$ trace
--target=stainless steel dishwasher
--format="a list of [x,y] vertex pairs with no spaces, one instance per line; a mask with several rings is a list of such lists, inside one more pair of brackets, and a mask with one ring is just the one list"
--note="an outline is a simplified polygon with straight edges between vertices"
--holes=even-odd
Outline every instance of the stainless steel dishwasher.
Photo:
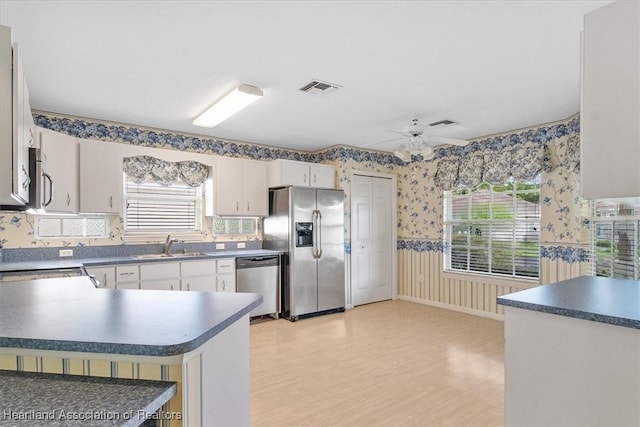
[[247,292],[261,294],[263,297],[263,303],[250,312],[251,317],[266,315],[270,315],[276,318],[278,317],[280,301],[279,259],[278,255],[268,256],[246,257],[240,257],[236,258],[236,286],[237,292]]

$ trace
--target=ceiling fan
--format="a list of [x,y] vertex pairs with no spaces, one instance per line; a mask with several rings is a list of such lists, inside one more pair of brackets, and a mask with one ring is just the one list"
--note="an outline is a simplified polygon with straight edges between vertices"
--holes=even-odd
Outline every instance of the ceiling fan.
[[460,139],[427,135],[425,135],[426,128],[418,124],[418,118],[413,118],[411,125],[401,131],[387,130],[387,131],[401,134],[403,136],[391,140],[383,141],[384,143],[406,139],[406,141],[402,143],[401,148],[393,152],[395,156],[406,162],[410,161],[413,155],[421,154],[425,160],[432,159],[435,154],[432,148],[441,145],[448,144],[452,145],[463,146],[469,143],[469,141]]

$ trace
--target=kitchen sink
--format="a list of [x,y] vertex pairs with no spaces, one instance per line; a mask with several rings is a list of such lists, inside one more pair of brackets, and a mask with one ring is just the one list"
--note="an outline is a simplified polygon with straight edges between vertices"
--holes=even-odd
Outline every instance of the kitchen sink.
[[188,252],[184,253],[175,253],[167,254],[163,253],[159,254],[148,254],[136,255],[132,258],[139,259],[151,259],[174,258],[187,258],[192,257],[203,256],[207,255],[206,253],[196,252]]

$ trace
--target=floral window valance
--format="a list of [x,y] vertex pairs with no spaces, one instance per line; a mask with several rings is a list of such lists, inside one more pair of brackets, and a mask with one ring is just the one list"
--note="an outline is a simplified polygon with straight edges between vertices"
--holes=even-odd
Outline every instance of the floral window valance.
[[123,158],[123,171],[137,183],[146,182],[156,182],[164,185],[168,185],[181,181],[192,187],[196,187],[202,185],[208,176],[209,166],[195,161],[189,161],[171,162],[148,156],[135,156]]
[[483,155],[470,155],[457,158],[443,159],[438,162],[435,182],[438,187],[444,190],[449,190],[459,187],[473,187],[483,182],[495,185],[505,184],[512,177],[518,181],[527,181],[533,179],[542,171],[549,171],[553,169],[550,161],[548,149],[544,145],[536,144],[532,145],[525,145],[499,151],[487,153]]

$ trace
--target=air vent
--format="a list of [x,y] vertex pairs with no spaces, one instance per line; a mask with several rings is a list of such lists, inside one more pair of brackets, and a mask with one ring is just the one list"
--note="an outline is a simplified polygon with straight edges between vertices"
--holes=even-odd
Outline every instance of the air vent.
[[323,96],[341,87],[340,85],[335,84],[315,79],[314,80],[300,88],[299,90],[315,96]]
[[429,127],[434,127],[441,128],[453,126],[457,125],[461,122],[457,122],[452,120],[447,119],[443,119],[429,124]]

